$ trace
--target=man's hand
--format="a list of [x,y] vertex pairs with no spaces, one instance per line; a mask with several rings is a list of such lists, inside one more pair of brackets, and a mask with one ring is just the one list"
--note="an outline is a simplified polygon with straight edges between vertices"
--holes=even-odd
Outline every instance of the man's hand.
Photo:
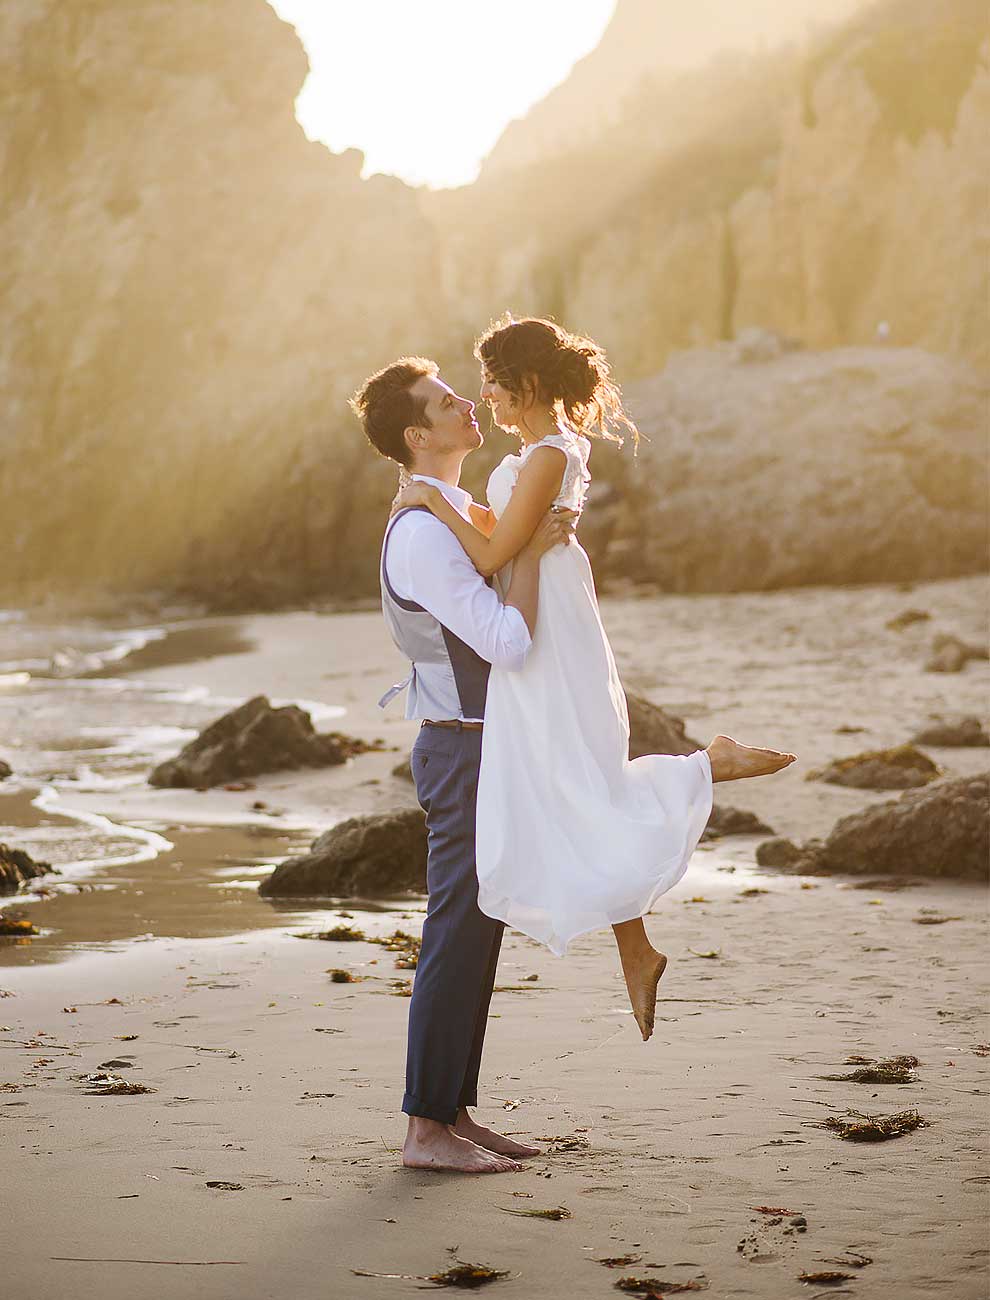
[[576,511],[551,509],[544,516],[524,550],[538,558],[556,546],[562,544],[568,544],[573,536],[578,515]]

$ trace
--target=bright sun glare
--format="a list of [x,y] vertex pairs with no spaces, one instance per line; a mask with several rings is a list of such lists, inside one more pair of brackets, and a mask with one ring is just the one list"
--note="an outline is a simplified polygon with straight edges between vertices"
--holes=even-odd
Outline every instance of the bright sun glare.
[[335,153],[354,146],[365,153],[364,175],[392,172],[410,183],[442,188],[470,183],[503,129],[563,80],[576,62],[596,46],[615,8],[615,0],[499,0],[495,5],[467,0],[269,0],[278,15],[295,26],[309,56],[311,72],[298,99],[295,112],[308,137],[322,141]]

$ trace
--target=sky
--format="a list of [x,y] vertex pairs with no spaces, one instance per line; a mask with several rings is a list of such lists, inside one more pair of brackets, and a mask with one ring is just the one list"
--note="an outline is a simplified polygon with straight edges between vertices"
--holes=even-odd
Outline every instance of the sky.
[[296,116],[308,137],[324,142],[335,153],[354,147],[365,152],[364,177],[379,172],[394,174],[412,184],[442,188],[469,184],[506,125],[523,114],[566,76],[575,63],[596,46],[615,9],[616,0],[346,0],[268,0],[277,13],[295,26],[309,56],[311,71],[296,104]]

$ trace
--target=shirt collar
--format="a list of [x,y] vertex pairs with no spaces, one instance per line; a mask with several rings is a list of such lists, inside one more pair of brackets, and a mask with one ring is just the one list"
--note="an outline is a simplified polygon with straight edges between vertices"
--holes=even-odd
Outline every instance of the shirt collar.
[[437,487],[454,508],[465,518],[469,517],[469,507],[472,501],[471,494],[464,489],[453,486],[441,480],[421,474],[412,474],[412,478],[417,481],[424,482]]

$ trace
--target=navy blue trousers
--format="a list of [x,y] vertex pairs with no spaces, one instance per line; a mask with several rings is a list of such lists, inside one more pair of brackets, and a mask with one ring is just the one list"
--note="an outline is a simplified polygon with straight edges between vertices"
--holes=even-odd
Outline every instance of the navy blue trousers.
[[481,754],[482,731],[423,727],[412,750],[411,763],[418,799],[428,818],[428,905],[409,1013],[406,1085],[402,1108],[405,1113],[452,1125],[460,1107],[477,1105],[478,1078],[497,963],[504,925],[479,911],[475,855],[476,797]]

